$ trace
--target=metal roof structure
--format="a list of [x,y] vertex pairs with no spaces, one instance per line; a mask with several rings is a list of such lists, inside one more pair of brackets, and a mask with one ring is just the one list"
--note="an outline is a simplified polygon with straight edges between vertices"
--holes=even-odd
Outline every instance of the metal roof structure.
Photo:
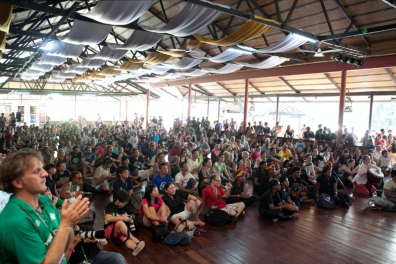
[[[101,1],[93,0],[43,0],[21,1],[0,0],[0,3],[13,5],[11,23],[0,63],[0,93],[8,93],[12,91],[26,91],[39,94],[47,93],[82,94],[92,93],[97,95],[126,96],[144,94],[151,86],[150,97],[156,98],[165,93],[177,98],[182,98],[188,93],[188,85],[192,84],[197,99],[211,97],[228,102],[233,102],[235,97],[244,93],[244,79],[249,79],[250,91],[257,101],[272,101],[271,97],[281,96],[287,100],[306,102],[317,96],[337,96],[341,83],[341,70],[347,69],[347,88],[352,95],[365,97],[369,94],[385,97],[396,93],[396,10],[384,1],[354,0],[219,0],[212,1],[196,0],[157,0],[138,20],[126,25],[114,25],[105,40],[95,45],[86,45],[78,58],[69,58],[61,65],[57,66],[36,80],[22,80],[20,74],[43,56],[43,47],[48,41],[55,40],[69,33],[76,19],[84,21],[100,23],[82,15],[93,9]],[[263,49],[272,46],[290,34],[296,34],[312,40],[303,44],[297,48],[276,54],[256,53],[247,53],[234,59],[230,63],[253,63],[262,62],[273,55],[289,59],[280,66],[268,69],[255,69],[244,67],[236,72],[227,74],[208,74],[198,77],[177,76],[170,80],[158,80],[161,75],[150,73],[141,77],[124,79],[105,84],[94,82],[74,82],[70,79],[57,83],[48,82],[50,76],[58,73],[75,63],[100,52],[108,43],[121,44],[125,43],[134,30],[144,30],[140,24],[157,28],[168,24],[178,15],[188,3],[221,11],[221,15],[210,24],[191,35],[179,37],[166,33],[156,46],[145,51],[128,50],[119,61],[106,61],[102,66],[88,69],[88,73],[118,66],[131,59],[142,60],[157,49],[165,50],[178,49],[189,40],[194,40],[196,35],[217,40],[231,35],[248,21],[271,26],[270,30],[259,36],[238,44],[255,49]],[[208,59],[216,56],[231,48],[204,43],[199,49],[200,53]],[[223,67],[226,63],[218,63],[205,59],[200,64],[186,70],[171,70],[170,73],[190,72],[197,69],[210,68],[218,69]],[[360,67],[344,63],[334,62],[330,57],[337,54],[361,60],[364,64]],[[314,56],[319,50],[324,51],[340,50],[336,53],[330,52],[321,57]],[[180,59],[172,56],[166,63],[176,63]],[[143,68],[149,70],[153,67],[145,63]]]

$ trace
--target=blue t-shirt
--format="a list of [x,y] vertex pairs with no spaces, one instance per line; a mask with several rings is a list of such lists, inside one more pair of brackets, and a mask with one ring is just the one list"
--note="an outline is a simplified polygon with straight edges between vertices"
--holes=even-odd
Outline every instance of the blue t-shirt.
[[86,154],[83,154],[83,157],[86,162],[91,163],[91,162],[96,160],[96,156],[95,154],[91,154],[89,159]]
[[163,179],[158,173],[154,178],[152,182],[152,184],[156,185],[160,193],[162,194],[166,193],[164,191],[164,186],[166,182],[173,182],[173,178],[168,173]]

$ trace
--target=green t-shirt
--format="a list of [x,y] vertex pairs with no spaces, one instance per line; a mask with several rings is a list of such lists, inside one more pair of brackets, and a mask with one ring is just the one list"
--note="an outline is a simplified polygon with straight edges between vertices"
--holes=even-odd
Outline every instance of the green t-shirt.
[[226,164],[224,162],[220,164],[219,164],[216,162],[213,167],[218,167],[220,174],[220,175],[225,176],[224,173],[225,167],[226,169]]
[[[42,205],[42,214],[22,200],[12,195],[9,201],[0,215],[0,263],[12,263],[35,264],[43,262],[47,252],[54,238],[60,222],[60,216],[58,211],[54,206],[48,196],[41,195],[39,199],[39,204]],[[66,264],[66,260],[64,257],[61,263]]]

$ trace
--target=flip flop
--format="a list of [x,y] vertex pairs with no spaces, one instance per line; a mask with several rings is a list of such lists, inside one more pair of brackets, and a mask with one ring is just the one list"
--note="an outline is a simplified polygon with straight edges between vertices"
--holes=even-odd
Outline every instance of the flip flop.
[[145,242],[144,241],[140,241],[137,243],[137,247],[133,250],[132,254],[133,256],[137,256],[145,246]]
[[202,233],[198,230],[196,229],[194,232],[194,236],[202,236]]
[[198,231],[203,234],[206,234],[207,232],[205,229],[201,228],[197,228],[196,231]]

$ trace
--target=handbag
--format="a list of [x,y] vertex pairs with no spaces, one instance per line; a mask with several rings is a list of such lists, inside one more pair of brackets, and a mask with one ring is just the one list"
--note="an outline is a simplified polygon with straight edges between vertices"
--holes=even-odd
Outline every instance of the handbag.
[[161,224],[162,225],[152,226],[152,242],[162,242],[167,235],[169,234],[168,227],[167,225]]
[[193,237],[194,236],[194,232],[196,228],[196,227],[191,221],[184,219],[183,219],[175,226],[174,231],[177,232],[183,232],[187,233],[190,237]]
[[319,196],[319,200],[318,205],[320,208],[330,209],[334,209],[335,207],[335,201],[327,194],[323,193]]

